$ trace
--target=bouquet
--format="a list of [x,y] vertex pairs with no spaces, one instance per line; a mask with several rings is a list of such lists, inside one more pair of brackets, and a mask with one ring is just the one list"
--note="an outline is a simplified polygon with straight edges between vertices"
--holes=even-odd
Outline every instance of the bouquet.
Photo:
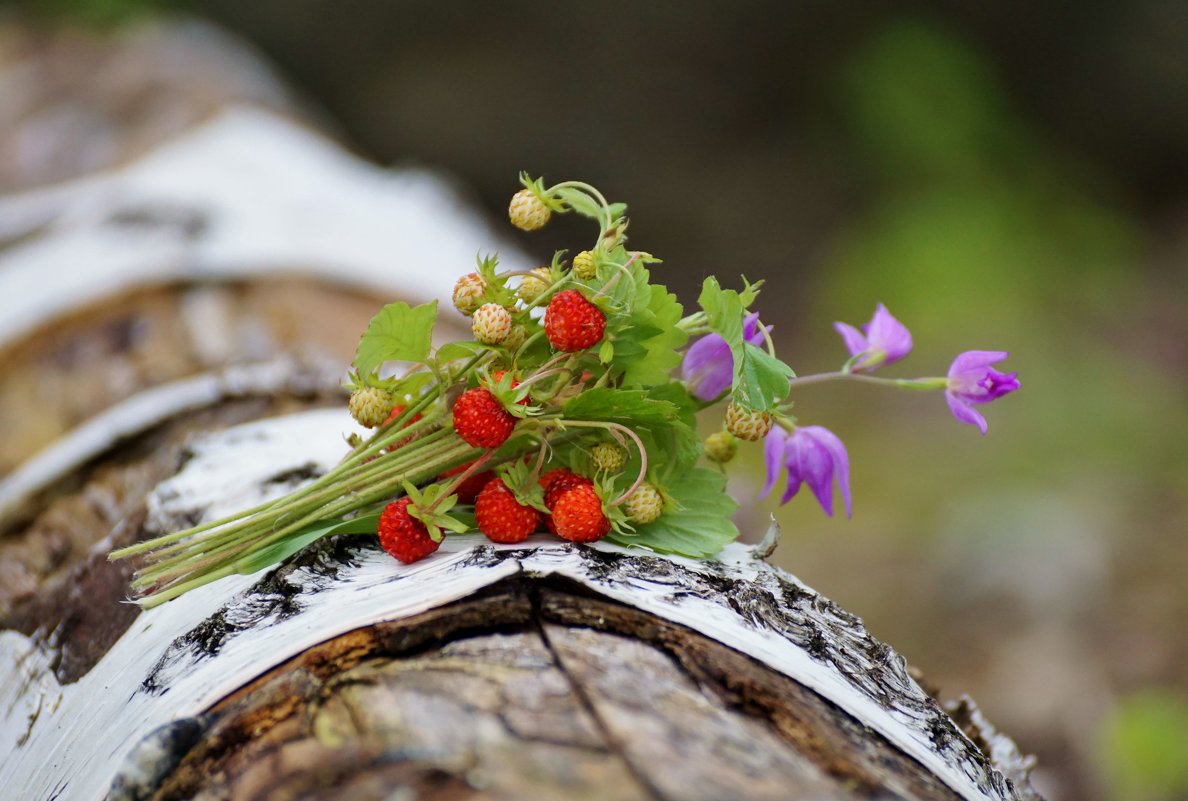
[[[805,385],[845,379],[908,389],[943,391],[953,416],[987,431],[978,407],[1020,387],[1016,377],[993,369],[1005,352],[972,350],[957,356],[945,377],[897,379],[872,375],[911,352],[912,335],[881,303],[863,329],[835,324],[850,355],[837,371],[800,377],[778,355],[756,305],[762,281],[725,289],[714,276],[706,279],[691,314],[651,274],[660,259],[627,246],[627,210],[584,182],[567,181],[550,186],[521,175],[522,186],[509,203],[510,223],[528,232],[545,226],[553,214],[574,213],[597,224],[597,237],[570,259],[560,250],[549,265],[523,272],[500,270],[496,256],[479,257],[476,270],[459,278],[452,294],[455,311],[470,318],[473,339],[432,347],[438,304],[389,303],[376,314],[361,337],[348,379],[350,415],[372,434],[348,437],[349,451],[335,468],[286,496],[226,517],[113,551],[111,558],[144,557],[132,583],[140,604],[149,608],[232,573],[250,574],[281,561],[322,537],[340,534],[377,535],[384,550],[405,564],[431,556],[444,538],[474,532],[496,543],[519,543],[540,530],[577,544],[600,540],[698,559],[710,558],[739,535],[731,517],[738,504],[726,492],[725,470],[741,443],[763,443],[769,494],[781,472],[788,476],[782,504],[806,484],[830,516],[836,485],[848,516],[851,512],[848,453],[839,437],[821,426],[801,425],[791,412],[789,395]],[[702,441],[695,416],[710,408],[720,409],[721,427]]]

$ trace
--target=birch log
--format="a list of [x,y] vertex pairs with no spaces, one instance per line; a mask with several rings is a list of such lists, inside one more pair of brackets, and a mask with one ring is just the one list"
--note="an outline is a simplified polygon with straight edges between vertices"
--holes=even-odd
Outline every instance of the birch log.
[[[146,613],[124,602],[129,567],[105,561],[108,549],[256,504],[315,477],[342,456],[351,426],[336,388],[334,330],[387,295],[423,299],[447,295],[452,275],[495,237],[430,176],[387,173],[354,160],[312,133],[259,111],[241,108],[116,172],[0,200],[6,247],[0,254],[0,349],[4,349],[3,433],[17,439],[45,412],[56,421],[8,457],[21,462],[0,485],[0,789],[18,799],[570,799],[1032,799],[1027,760],[966,701],[953,719],[912,679],[901,656],[866,633],[861,621],[762,559],[772,547],[730,546],[717,561],[699,563],[604,545],[574,546],[541,537],[516,546],[492,546],[474,536],[453,537],[431,558],[410,567],[395,564],[366,536],[321,541],[270,572],[224,579]],[[297,281],[305,289],[291,328],[267,321],[278,289]],[[97,388],[73,406],[50,394],[29,405],[14,400],[54,382]],[[158,368],[110,372],[151,352],[160,353]]]

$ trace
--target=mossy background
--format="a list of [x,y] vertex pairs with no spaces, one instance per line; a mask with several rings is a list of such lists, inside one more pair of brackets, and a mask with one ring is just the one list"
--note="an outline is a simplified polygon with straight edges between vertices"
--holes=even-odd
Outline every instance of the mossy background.
[[[967,691],[1042,764],[1036,781],[1051,799],[1188,799],[1188,582],[1188,167],[1188,9],[1174,0],[1075,4],[822,2],[658,3],[424,3],[353,0],[191,0],[183,5],[145,0],[54,0],[29,6],[49,24],[95,25],[95,34],[180,10],[210,19],[256,44],[352,148],[379,162],[433,167],[457,178],[499,220],[520,168],[555,179],[579,177],[632,204],[634,243],[666,259],[658,272],[690,303],[705,274],[767,280],[760,306],[784,356],[802,373],[835,368],[846,356],[831,322],[863,323],[881,300],[915,333],[916,351],[887,375],[942,375],[953,355],[967,349],[1008,349],[1024,388],[987,409],[989,436],[955,423],[939,397],[846,386],[807,387],[796,399],[801,420],[828,426],[850,446],[855,498],[854,520],[827,520],[808,496],[781,509],[757,501],[743,522],[754,529],[774,510],[785,530],[778,562],[865,619],[949,696]],[[565,221],[521,242],[546,261],[553,248],[580,245],[579,229]],[[761,482],[758,452],[748,454],[734,481],[744,498]]]

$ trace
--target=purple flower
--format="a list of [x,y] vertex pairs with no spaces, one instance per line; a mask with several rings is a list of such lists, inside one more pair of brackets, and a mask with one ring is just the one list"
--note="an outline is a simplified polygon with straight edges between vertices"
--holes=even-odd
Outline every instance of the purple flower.
[[909,355],[913,345],[912,337],[907,328],[891,315],[883,304],[879,303],[870,322],[862,326],[863,333],[846,323],[836,322],[833,327],[841,336],[853,359],[853,371],[872,371],[881,366],[891,364]]
[[1005,375],[990,366],[1007,358],[1008,352],[990,351],[968,351],[957,356],[949,369],[946,396],[950,410],[958,421],[977,426],[984,436],[987,430],[985,418],[972,406],[989,402],[1019,389],[1020,385],[1014,372]]
[[852,516],[848,455],[844,445],[836,435],[821,426],[798,427],[789,435],[779,426],[774,426],[765,439],[765,455],[767,480],[760,497],[766,497],[773,487],[782,467],[786,468],[788,477],[787,487],[779,502],[785,504],[797,494],[802,483],[807,483],[827,515],[833,517],[833,484],[836,477],[848,518]]
[[[682,377],[693,395],[703,401],[712,401],[732,386],[734,373],[733,356],[729,346],[722,336],[712,333],[703,337],[693,344],[685,354],[681,369]],[[756,346],[763,346],[765,337],[758,323],[758,313],[751,313],[744,318],[744,341]]]

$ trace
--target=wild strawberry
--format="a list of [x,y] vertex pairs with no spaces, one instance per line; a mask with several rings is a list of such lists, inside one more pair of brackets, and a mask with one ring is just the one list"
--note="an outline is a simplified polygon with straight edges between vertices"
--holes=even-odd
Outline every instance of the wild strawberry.
[[621,471],[626,463],[627,455],[625,449],[615,443],[603,442],[594,446],[591,451],[592,459],[597,469],[610,473],[617,473]]
[[572,270],[577,277],[583,280],[593,280],[596,276],[596,269],[593,251],[586,250],[579,253],[575,256],[572,262]]
[[721,430],[709,436],[705,442],[705,449],[707,458],[723,465],[733,459],[737,452],[737,439],[728,431]]
[[623,508],[631,522],[639,524],[647,524],[652,522],[662,515],[664,504],[664,499],[658,489],[650,483],[642,482],[624,502]]
[[412,499],[404,497],[388,505],[380,515],[377,531],[381,545],[386,552],[405,564],[411,564],[427,556],[437,550],[440,543],[430,536],[425,524],[410,515],[408,509]]
[[552,212],[531,189],[522,189],[513,196],[509,205],[509,220],[515,227],[525,231],[532,231],[540,229],[549,221]]
[[479,529],[491,540],[498,543],[517,543],[522,541],[538,528],[540,521],[540,513],[533,507],[520,504],[515,495],[500,478],[494,478],[483,488],[475,502],[475,514]]
[[469,273],[459,278],[454,287],[452,299],[455,306],[463,315],[470,316],[483,304],[483,297],[485,289],[485,283],[478,273]]
[[[473,504],[484,486],[495,477],[492,471],[481,471],[465,479],[454,491],[458,498],[458,503],[465,504]],[[445,471],[439,476],[439,480],[444,480],[460,474],[469,468],[472,463],[467,463]]]
[[586,349],[596,344],[602,339],[606,325],[606,318],[602,311],[576,290],[570,289],[558,293],[548,304],[544,317],[544,326],[547,339],[556,350],[564,352],[574,352]]
[[527,304],[531,304],[544,294],[552,283],[552,273],[550,267],[539,267],[532,270],[529,275],[524,276],[517,290],[518,297]]
[[569,489],[585,484],[592,485],[591,480],[572,471],[567,468],[556,468],[547,472],[540,478],[539,482],[544,490],[544,501],[547,508],[552,509],[560,495]]
[[769,412],[752,410],[741,406],[732,401],[727,407],[725,415],[725,427],[729,433],[745,441],[758,441],[764,438],[770,430],[773,424],[773,419]]
[[393,407],[394,399],[390,393],[382,389],[371,387],[362,387],[353,392],[348,403],[348,409],[353,418],[362,425],[368,428],[373,428],[383,424],[387,419]]
[[479,387],[466,391],[457,400],[453,408],[453,421],[455,430],[464,441],[474,447],[493,449],[499,447],[507,440],[515,426],[516,420],[487,389]]
[[583,484],[566,491],[557,499],[552,512],[552,521],[555,527],[557,536],[573,542],[591,542],[602,538],[611,530],[611,523],[602,510],[601,500],[591,484]]
[[485,344],[495,345],[500,344],[507,338],[512,326],[512,320],[511,315],[506,308],[494,303],[486,303],[479,307],[472,316],[472,332],[476,340]]

